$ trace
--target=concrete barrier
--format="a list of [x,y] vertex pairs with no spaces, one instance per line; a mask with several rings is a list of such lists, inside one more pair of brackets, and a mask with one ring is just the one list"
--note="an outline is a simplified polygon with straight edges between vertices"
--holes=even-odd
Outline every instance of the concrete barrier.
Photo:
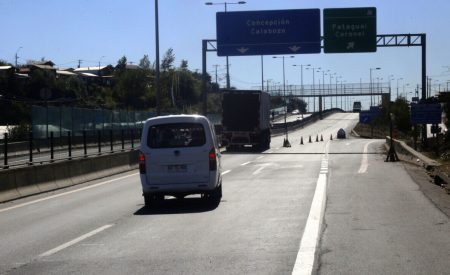
[[137,169],[138,157],[138,151],[134,150],[130,151],[110,154],[106,153],[103,155],[95,157],[83,158],[41,165],[37,165],[13,169],[0,170],[0,202],[3,202],[40,193],[58,189],[117,174],[135,169]]
[[6,201],[11,199],[9,198],[13,198],[20,197],[20,194],[17,189],[15,183],[15,179],[13,171],[7,170],[5,170],[0,173],[0,201]]
[[[431,159],[424,155],[419,152],[416,151],[405,143],[405,142],[399,140],[393,139],[393,143],[395,147],[396,152],[401,155],[403,156],[402,160],[406,160],[414,163],[418,165],[422,166],[427,170],[432,170],[441,165],[440,164],[440,163]],[[388,136],[386,136],[386,143],[389,147],[391,138]]]

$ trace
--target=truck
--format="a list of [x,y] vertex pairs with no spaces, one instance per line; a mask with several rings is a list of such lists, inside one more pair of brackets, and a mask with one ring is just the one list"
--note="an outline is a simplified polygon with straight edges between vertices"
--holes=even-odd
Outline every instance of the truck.
[[222,94],[222,142],[226,147],[227,150],[234,150],[249,146],[253,148],[262,150],[270,148],[271,136],[270,125],[270,95],[266,92],[258,90],[224,90]]
[[361,111],[362,106],[361,108],[361,102],[357,101],[356,100],[353,104],[353,112],[361,112]]

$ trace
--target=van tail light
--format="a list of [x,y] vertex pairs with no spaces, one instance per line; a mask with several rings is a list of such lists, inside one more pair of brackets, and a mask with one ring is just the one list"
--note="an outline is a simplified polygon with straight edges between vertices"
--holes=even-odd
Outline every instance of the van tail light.
[[140,152],[139,152],[139,158],[138,156],[139,164],[139,168],[140,174],[146,174],[145,156],[144,153]]
[[217,170],[217,158],[215,149],[214,147],[210,150],[209,155],[209,170],[211,171],[213,171]]

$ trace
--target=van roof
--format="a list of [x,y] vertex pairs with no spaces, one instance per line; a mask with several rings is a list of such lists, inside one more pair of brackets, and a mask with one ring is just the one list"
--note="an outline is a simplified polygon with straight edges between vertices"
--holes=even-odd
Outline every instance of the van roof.
[[152,124],[156,122],[159,123],[182,122],[192,122],[196,121],[200,122],[204,122],[208,123],[209,121],[205,116],[197,115],[183,114],[179,114],[181,115],[170,115],[154,117],[147,120],[146,119],[146,123],[152,123]]

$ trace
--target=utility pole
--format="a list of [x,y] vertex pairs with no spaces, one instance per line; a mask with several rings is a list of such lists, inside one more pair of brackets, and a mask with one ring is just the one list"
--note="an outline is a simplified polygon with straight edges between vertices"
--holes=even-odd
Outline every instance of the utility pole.
[[20,46],[17,50],[15,54],[15,66],[17,70],[18,62],[18,57],[19,59],[18,53],[20,50],[21,49],[24,47]]
[[81,66],[81,62],[84,60],[79,59],[78,62],[78,68],[82,67]]
[[215,83],[218,84],[218,77],[217,68],[220,66],[216,64],[217,65],[213,65],[214,68],[215,66]]

